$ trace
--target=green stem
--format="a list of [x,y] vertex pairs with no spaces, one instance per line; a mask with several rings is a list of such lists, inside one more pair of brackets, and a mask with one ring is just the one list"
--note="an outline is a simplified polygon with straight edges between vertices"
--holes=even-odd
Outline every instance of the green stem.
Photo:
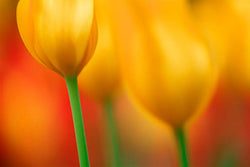
[[83,120],[81,108],[79,93],[77,81],[77,77],[73,77],[69,78],[65,78],[65,79],[67,86],[70,100],[73,118],[74,125],[75,131],[76,140],[77,144],[78,152],[80,167],[89,167],[89,161],[87,147],[85,135],[84,125]]
[[109,98],[107,100],[106,98],[105,104],[106,116],[107,118],[108,128],[111,140],[112,153],[114,161],[114,167],[121,167],[121,162],[120,155],[119,144],[117,136],[116,126],[114,114],[112,100],[113,99]]
[[185,136],[184,129],[182,128],[177,128],[179,129],[175,129],[176,138],[178,143],[180,158],[181,163],[181,167],[187,167],[190,165],[188,164],[187,149]]

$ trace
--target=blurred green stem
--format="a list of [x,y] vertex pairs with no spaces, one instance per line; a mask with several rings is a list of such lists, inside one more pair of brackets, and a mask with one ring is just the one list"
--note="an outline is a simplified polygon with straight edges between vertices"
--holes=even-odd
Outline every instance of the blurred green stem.
[[117,136],[117,133],[115,120],[113,107],[113,103],[111,98],[109,98],[105,100],[105,105],[106,115],[108,126],[108,128],[110,136],[111,142],[112,152],[114,163],[114,167],[121,167],[121,162],[120,155],[119,144]]
[[77,79],[77,77],[73,77],[69,78],[65,78],[65,79],[67,86],[70,100],[73,118],[74,125],[75,131],[76,140],[77,144],[78,152],[80,167],[89,167],[89,161],[87,147],[85,135],[84,125],[83,120],[81,107],[79,93]]
[[179,149],[179,150],[180,161],[181,167],[189,167],[188,160],[187,151],[187,147],[186,142],[184,129],[182,128],[177,128],[176,130],[175,128],[175,133]]

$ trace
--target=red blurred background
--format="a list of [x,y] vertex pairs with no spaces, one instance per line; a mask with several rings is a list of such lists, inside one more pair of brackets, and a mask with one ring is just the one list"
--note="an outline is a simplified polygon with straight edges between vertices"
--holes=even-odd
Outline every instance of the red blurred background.
[[[17,29],[15,19],[15,8],[17,0],[10,3],[5,2],[1,0],[0,54],[0,167],[74,167],[78,166],[78,160],[72,119],[66,86],[63,79],[56,74],[46,69],[33,59],[25,48],[22,42]],[[188,139],[192,167],[248,167],[250,163],[250,96],[246,92],[244,95],[236,93],[227,86],[225,81],[221,79],[215,94],[210,105],[203,115],[188,127],[189,132]],[[117,95],[115,102],[115,114],[118,124],[119,140],[121,144],[122,152],[122,156],[126,167],[149,167],[178,166],[175,142],[170,128],[157,124],[135,108],[124,90]],[[91,164],[92,167],[101,167],[108,166],[109,162],[109,151],[108,136],[103,109],[101,105],[89,99],[81,92],[82,105]]]

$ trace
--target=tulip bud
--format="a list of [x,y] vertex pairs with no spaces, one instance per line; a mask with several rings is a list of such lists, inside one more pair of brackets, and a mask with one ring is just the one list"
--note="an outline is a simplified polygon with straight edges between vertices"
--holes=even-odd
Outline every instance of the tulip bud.
[[96,0],[95,3],[95,7],[96,17],[98,22],[99,32],[99,37],[96,49],[94,56],[89,63],[81,73],[79,76],[80,88],[90,97],[100,102],[104,102],[105,100],[113,95],[119,84],[119,75],[117,55],[115,50],[114,41],[114,35],[112,31],[112,17],[110,11],[112,10],[108,0]]
[[17,21],[19,30],[24,43],[33,57],[46,67],[56,72],[64,77],[68,77],[77,76],[85,65],[87,64],[94,51],[97,39],[97,29],[93,12],[94,9],[93,4],[93,0],[56,0],[52,1],[48,0],[20,0],[17,10]]
[[[132,11],[131,14],[127,13],[118,18],[120,26],[120,39],[119,47],[121,56],[122,72],[126,86],[136,101],[149,112],[153,115],[176,128],[183,126],[187,120],[197,112],[203,110],[212,94],[217,74],[217,66],[213,56],[209,55],[209,49],[200,36],[189,15],[186,4],[181,1],[149,1],[142,3],[137,0],[134,4],[130,3],[126,7],[125,3],[121,5],[125,10]],[[117,9],[121,12],[121,8]]]

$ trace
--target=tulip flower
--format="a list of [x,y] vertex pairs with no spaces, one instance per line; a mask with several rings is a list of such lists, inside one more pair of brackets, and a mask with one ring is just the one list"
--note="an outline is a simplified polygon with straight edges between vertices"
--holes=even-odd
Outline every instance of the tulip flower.
[[[250,1],[248,0],[237,0],[239,1],[234,0],[234,2],[232,5],[237,15],[240,19],[239,23],[235,27],[234,32],[231,32],[234,34],[234,38],[231,39],[232,44],[231,46],[231,50],[234,51],[229,57],[227,63],[227,75],[229,79],[228,83],[234,84],[232,86],[241,94],[249,94],[250,92],[250,56],[249,58],[250,50],[250,16],[249,18],[250,10]],[[238,44],[234,44],[236,40]]]
[[89,162],[82,116],[77,80],[77,76],[90,59],[95,49],[97,38],[97,27],[95,21],[93,0],[71,0],[61,1],[39,0],[34,1],[32,0],[20,0],[17,9],[17,22],[20,33],[25,45],[33,57],[42,64],[51,70],[55,71],[60,75],[65,78],[67,85],[71,103],[72,110],[79,156],[80,166],[89,166]]
[[85,65],[87,64],[92,55],[95,48],[96,40],[96,25],[93,21],[94,18],[93,13],[93,0],[77,0],[61,2],[56,1],[40,0],[36,2],[29,0],[20,0],[17,11],[17,17],[18,27],[22,38],[27,48],[33,57],[48,68],[56,72],[65,78],[70,77],[77,76]]
[[109,0],[95,0],[95,6],[96,18],[98,23],[99,31],[99,36],[97,45],[95,53],[91,60],[79,76],[80,87],[87,96],[102,104],[105,109],[105,113],[107,120],[108,130],[110,135],[111,143],[106,145],[111,145],[111,150],[113,162],[113,166],[119,167],[121,164],[120,152],[117,135],[116,123],[114,113],[113,104],[113,100],[116,92],[119,86],[119,79],[118,60],[115,47],[114,35],[112,29],[112,17],[111,12],[112,8]]
[[126,12],[126,9],[133,12],[127,13],[118,18],[119,23],[117,25],[119,29],[117,34],[120,34],[119,47],[121,56],[122,72],[125,85],[135,101],[147,111],[160,120],[167,124],[171,125],[175,130],[180,147],[181,145],[182,165],[188,167],[188,160],[186,156],[185,144],[183,128],[186,122],[193,116],[200,111],[204,110],[213,92],[217,75],[217,63],[215,58],[210,53],[210,49],[194,24],[189,13],[188,7],[186,2],[182,0],[170,1],[157,1],[150,0],[142,3],[138,0],[132,2],[128,0],[122,3],[116,12]]
[[95,0],[95,6],[96,16],[98,23],[99,33],[98,41],[95,52],[94,56],[88,64],[84,69],[79,76],[80,88],[90,97],[95,100],[99,102],[103,102],[107,99],[112,97],[118,88],[119,84],[119,77],[118,62],[115,47],[114,39],[112,29],[112,25],[109,6],[107,3],[107,0]]
[[187,6],[179,1],[172,2],[162,1],[155,3],[150,1],[143,6],[141,3],[141,8],[135,8],[139,11],[133,15],[141,13],[140,18],[136,19],[132,14],[128,16],[133,17],[129,22],[127,20],[128,27],[123,28],[131,31],[131,35],[119,33],[123,39],[131,39],[129,40],[121,40],[120,45],[122,45],[120,53],[122,57],[122,71],[126,85],[130,92],[139,104],[144,106],[150,112],[174,127],[182,127],[188,119],[198,111],[202,109],[207,102],[213,90],[217,74],[217,65],[214,57],[209,54],[209,49],[195,27],[188,13]]
[[224,0],[217,1],[211,0],[197,0],[191,3],[190,3],[193,15],[194,15],[199,26],[210,45],[214,53],[220,60],[222,75],[221,75],[223,80],[230,89],[242,94],[243,93],[250,90],[249,64],[248,47],[249,36],[245,34],[249,34],[249,21],[248,14],[244,12],[244,8],[246,12],[249,6],[247,1],[237,0],[238,1]]

